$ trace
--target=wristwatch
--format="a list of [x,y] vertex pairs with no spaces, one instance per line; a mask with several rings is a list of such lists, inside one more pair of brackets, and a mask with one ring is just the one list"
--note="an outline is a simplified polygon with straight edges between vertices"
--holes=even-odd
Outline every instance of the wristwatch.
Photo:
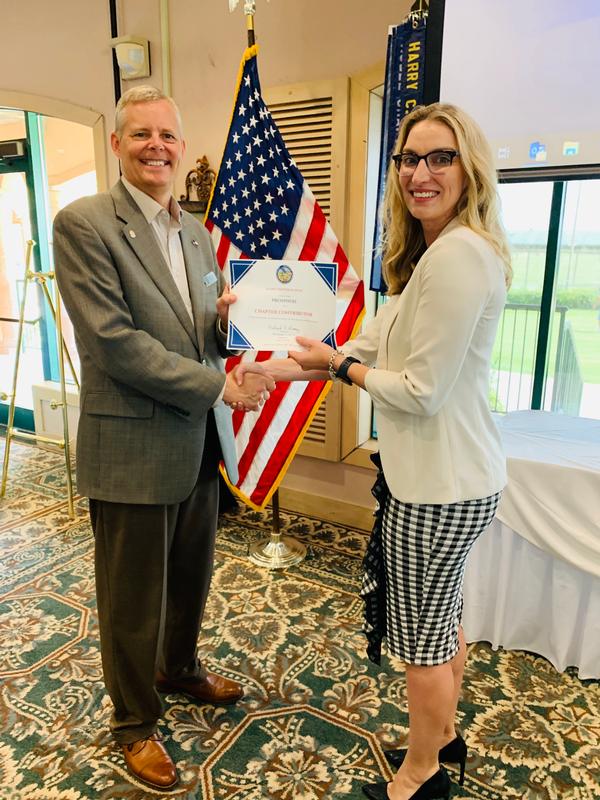
[[352,385],[352,381],[348,375],[348,371],[350,367],[353,363],[360,363],[360,361],[354,357],[348,356],[342,362],[336,371],[336,377],[348,385]]

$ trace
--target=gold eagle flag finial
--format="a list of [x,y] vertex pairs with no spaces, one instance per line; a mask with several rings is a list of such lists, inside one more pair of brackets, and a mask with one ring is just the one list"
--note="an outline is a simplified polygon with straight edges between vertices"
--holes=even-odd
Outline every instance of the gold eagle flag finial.
[[[256,10],[256,0],[244,0],[244,15],[254,15]],[[234,12],[241,0],[229,0],[229,8],[230,12]]]

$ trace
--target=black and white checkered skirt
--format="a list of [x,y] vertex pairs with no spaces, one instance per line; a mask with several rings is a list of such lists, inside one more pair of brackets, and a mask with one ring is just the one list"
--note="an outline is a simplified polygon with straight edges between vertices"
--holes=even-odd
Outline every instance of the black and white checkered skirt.
[[493,520],[501,492],[485,498],[443,505],[403,503],[388,495],[383,514],[382,538],[386,588],[386,621],[388,651],[408,663],[433,666],[447,662],[455,656],[459,649],[458,631],[462,613],[462,591],[465,562],[472,545]]

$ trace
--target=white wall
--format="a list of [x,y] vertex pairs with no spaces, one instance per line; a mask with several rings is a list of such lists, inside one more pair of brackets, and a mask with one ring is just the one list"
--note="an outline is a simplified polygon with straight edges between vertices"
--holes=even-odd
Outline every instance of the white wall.
[[[108,0],[30,0],[15,2],[2,3],[0,62],[0,106],[3,90],[42,96],[90,108],[105,116],[107,133],[112,129],[114,98]],[[258,0],[255,22],[262,87],[350,75],[385,59],[388,25],[398,23],[410,8],[409,0],[310,0]],[[178,183],[178,190],[183,187],[183,178],[199,156],[206,154],[214,169],[218,167],[229,122],[239,63],[247,40],[243,1],[234,13],[229,12],[227,0],[169,0],[172,94],[181,107],[189,149]],[[130,34],[144,37],[150,40],[152,76],[142,81],[162,88],[160,0],[119,0],[119,35]],[[115,181],[118,175],[116,164],[109,154],[109,181]],[[123,82],[124,90],[137,82]]]

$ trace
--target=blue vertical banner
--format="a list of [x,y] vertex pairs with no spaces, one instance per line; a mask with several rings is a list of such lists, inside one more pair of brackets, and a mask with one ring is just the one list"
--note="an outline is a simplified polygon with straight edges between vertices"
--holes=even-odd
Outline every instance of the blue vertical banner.
[[379,247],[381,232],[379,213],[385,190],[385,185],[388,165],[403,117],[418,105],[423,104],[426,30],[427,14],[412,14],[405,22],[391,28],[388,35],[381,144],[378,185],[377,217],[374,236],[370,289],[374,291],[385,291]]

